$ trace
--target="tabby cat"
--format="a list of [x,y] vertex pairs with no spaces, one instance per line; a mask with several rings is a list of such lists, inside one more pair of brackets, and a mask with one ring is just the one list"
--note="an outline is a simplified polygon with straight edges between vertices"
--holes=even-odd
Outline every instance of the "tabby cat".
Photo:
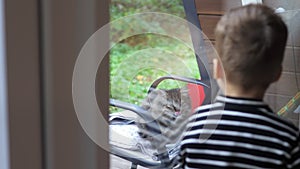
[[[184,88],[180,88],[168,90],[156,89],[152,90],[144,100],[142,103],[141,107],[149,112],[154,118],[157,122],[160,128],[162,136],[168,138],[170,141],[167,143],[173,142],[178,136],[185,124],[184,122],[187,118],[191,111],[191,106],[190,99],[188,94],[188,90],[185,86]],[[155,139],[159,138],[154,138],[146,134],[147,128],[147,124],[141,119],[137,125],[140,130],[139,132],[140,136],[155,143]],[[162,143],[158,141],[160,145]]]

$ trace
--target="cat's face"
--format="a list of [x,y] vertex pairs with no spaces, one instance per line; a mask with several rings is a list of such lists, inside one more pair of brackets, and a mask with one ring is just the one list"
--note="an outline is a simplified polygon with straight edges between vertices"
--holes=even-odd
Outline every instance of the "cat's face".
[[166,90],[168,103],[169,108],[175,112],[175,113],[180,111],[181,107],[181,94],[180,89],[173,89],[169,90]]

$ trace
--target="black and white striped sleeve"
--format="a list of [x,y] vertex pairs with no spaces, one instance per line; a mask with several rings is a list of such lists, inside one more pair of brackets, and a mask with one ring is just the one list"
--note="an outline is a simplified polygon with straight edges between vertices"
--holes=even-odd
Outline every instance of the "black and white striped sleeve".
[[298,137],[297,142],[291,152],[291,156],[288,166],[289,169],[300,169],[300,138],[298,134]]

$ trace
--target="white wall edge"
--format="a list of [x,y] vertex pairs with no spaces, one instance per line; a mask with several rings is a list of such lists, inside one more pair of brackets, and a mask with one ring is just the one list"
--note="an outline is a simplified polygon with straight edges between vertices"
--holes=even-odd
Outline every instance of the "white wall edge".
[[4,0],[0,0],[0,151],[0,169],[9,169],[10,165],[9,164],[9,146],[8,137],[9,139],[8,130],[8,123],[7,94],[7,78],[6,73],[7,75],[6,64],[6,55],[5,34],[5,17]]
[[244,5],[253,4],[262,4],[262,0],[241,0],[243,7]]

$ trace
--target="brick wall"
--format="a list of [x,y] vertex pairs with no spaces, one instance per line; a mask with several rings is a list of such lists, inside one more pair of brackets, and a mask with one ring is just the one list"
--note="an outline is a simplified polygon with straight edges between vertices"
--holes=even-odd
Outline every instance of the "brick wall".
[[[265,102],[269,103],[271,107],[274,111],[278,111],[282,107],[296,94],[299,89],[300,77],[300,12],[297,14],[295,10],[300,9],[300,1],[296,0],[290,0],[286,1],[280,0],[263,0],[263,3],[271,7],[276,9],[281,7],[287,10],[294,10],[290,12],[284,14],[283,18],[284,17],[288,26],[290,34],[288,42],[286,49],[282,75],[279,81],[271,85],[267,91],[265,98]],[[196,5],[198,14],[201,24],[203,31],[207,37],[205,37],[206,41],[210,40],[213,44],[215,40],[214,31],[215,27],[221,16],[227,11],[232,8],[241,6],[242,4],[240,0],[195,0]],[[299,125],[299,115],[290,113],[285,116],[292,121],[297,125]],[[292,19],[287,19],[288,16],[293,16]]]

